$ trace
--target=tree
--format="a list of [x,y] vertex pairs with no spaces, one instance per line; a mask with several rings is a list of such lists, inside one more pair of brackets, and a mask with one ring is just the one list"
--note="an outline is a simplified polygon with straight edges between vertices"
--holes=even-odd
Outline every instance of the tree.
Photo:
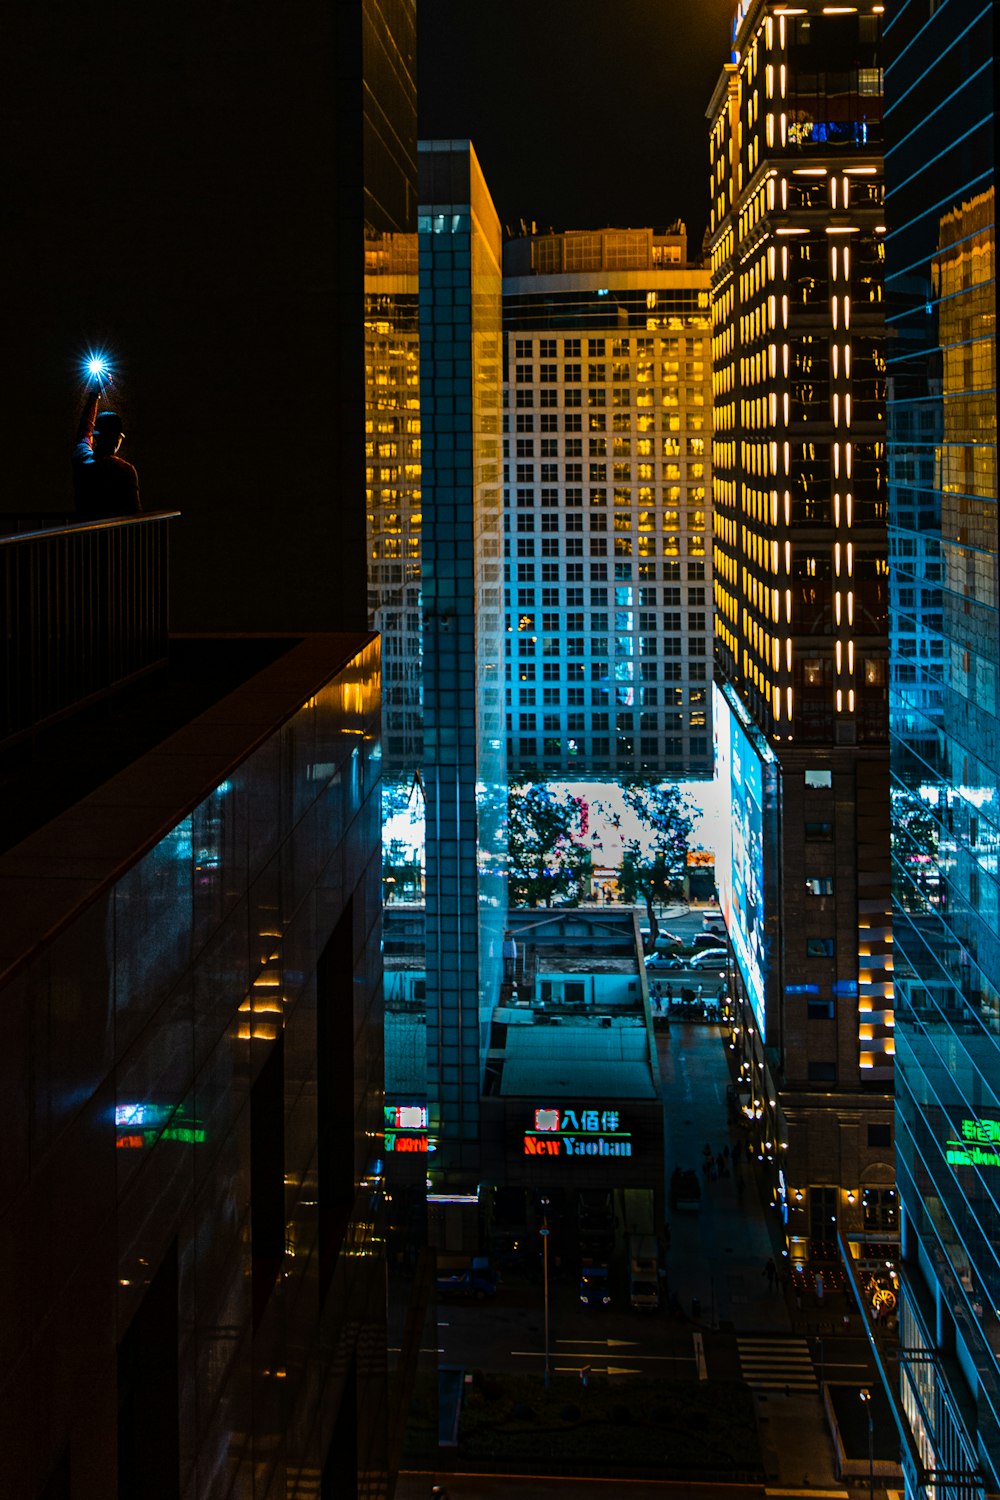
[[566,904],[578,904],[581,886],[590,868],[590,851],[576,841],[580,831],[580,806],[578,798],[557,799],[545,784],[512,783],[509,790],[508,812],[509,898],[512,905],[535,907],[541,904],[551,906],[556,898],[569,898]]
[[659,927],[653,901],[665,901],[682,893],[692,826],[689,803],[678,787],[649,781],[637,781],[623,786],[623,800],[643,826],[643,836],[623,840],[623,861],[618,881],[625,900],[634,904],[641,900],[645,902],[649,923],[648,952],[654,951]]

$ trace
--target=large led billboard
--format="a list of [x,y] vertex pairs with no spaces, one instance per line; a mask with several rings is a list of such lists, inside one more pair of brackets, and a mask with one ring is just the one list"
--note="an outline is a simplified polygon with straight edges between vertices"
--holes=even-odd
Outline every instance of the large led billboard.
[[766,971],[764,909],[763,775],[761,761],[723,694],[715,687],[713,714],[715,742],[715,773],[730,810],[717,862],[717,878],[721,907],[732,947],[756,1018],[762,1041],[765,1035],[765,981]]

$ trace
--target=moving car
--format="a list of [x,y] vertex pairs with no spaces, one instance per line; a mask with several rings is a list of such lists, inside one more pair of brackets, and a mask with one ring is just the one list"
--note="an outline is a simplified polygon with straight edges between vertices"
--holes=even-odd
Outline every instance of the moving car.
[[724,969],[727,961],[727,950],[722,948],[705,949],[697,953],[689,960],[688,967],[693,970],[708,969]]

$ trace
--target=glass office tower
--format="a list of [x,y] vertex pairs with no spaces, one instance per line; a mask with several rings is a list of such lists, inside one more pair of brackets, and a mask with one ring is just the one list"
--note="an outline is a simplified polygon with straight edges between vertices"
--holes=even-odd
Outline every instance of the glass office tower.
[[998,685],[1000,668],[996,462],[994,62],[992,6],[979,0],[900,0],[886,21],[887,209],[891,599],[893,646],[891,705],[897,1014],[896,1135],[904,1269],[900,1321],[900,1393],[904,1414],[904,1463],[908,1495],[966,1497],[1000,1489],[1000,892],[996,857],[1000,839]]
[[502,724],[502,591],[500,451],[501,361],[501,239],[499,221],[469,141],[419,142],[420,207],[418,216],[423,510],[421,556],[423,664],[423,781],[426,799],[426,990],[428,1087],[431,1125],[439,1141],[434,1167],[457,1185],[478,1182],[480,1090],[492,1011],[498,998],[505,903],[506,766]]

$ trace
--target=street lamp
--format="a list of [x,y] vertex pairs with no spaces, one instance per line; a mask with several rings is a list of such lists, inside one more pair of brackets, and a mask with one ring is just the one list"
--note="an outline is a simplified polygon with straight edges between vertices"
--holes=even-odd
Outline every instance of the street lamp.
[[869,1486],[869,1500],[874,1500],[874,1427],[872,1397],[870,1389],[865,1388],[860,1391],[860,1400],[866,1404],[868,1425]]
[[547,1216],[549,1202],[548,1198],[542,1198],[543,1224],[540,1233],[543,1239],[543,1274],[544,1296],[544,1386],[547,1391],[550,1385],[549,1305],[549,1277],[548,1273],[549,1257],[548,1243],[549,1231]]

